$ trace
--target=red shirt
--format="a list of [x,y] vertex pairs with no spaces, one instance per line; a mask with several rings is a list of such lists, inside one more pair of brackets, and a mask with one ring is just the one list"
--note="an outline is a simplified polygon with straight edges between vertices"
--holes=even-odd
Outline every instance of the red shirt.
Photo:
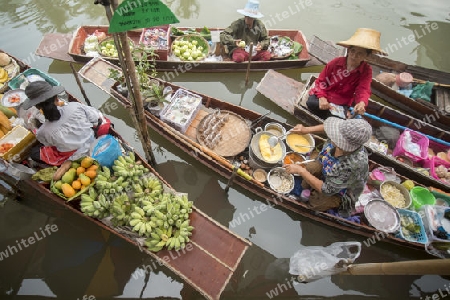
[[368,100],[371,94],[372,67],[368,63],[364,61],[355,69],[350,72],[347,71],[346,66],[346,57],[338,57],[329,62],[316,80],[314,88],[311,89],[310,94],[311,95],[315,94],[318,98],[323,97],[327,98],[328,102],[341,105],[351,106],[360,102],[364,102],[366,107],[368,104]]

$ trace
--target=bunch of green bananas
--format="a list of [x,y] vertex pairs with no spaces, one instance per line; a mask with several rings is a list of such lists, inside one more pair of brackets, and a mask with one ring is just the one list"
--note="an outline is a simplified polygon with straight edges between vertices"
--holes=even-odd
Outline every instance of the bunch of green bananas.
[[124,178],[131,177],[133,178],[133,181],[138,181],[139,177],[149,172],[149,171],[146,167],[142,165],[142,162],[138,161],[136,163],[134,153],[130,152],[128,155],[120,156],[114,162],[112,168],[114,171],[114,175],[119,176],[123,176]]
[[192,236],[192,231],[194,227],[189,225],[189,220],[186,220],[181,224],[179,229],[174,230],[172,226],[167,229],[155,228],[151,233],[149,238],[145,240],[144,244],[149,250],[153,252],[157,252],[161,250],[166,246],[169,251],[173,249],[177,251],[181,249],[184,249],[186,245],[190,240],[189,236]]
[[102,219],[109,216],[109,211],[110,203],[106,199],[106,197],[102,194],[98,195],[94,188],[90,186],[88,194],[82,194],[80,203],[81,211],[87,215],[95,218]]
[[[170,250],[174,249],[177,250],[184,249],[186,243],[190,241],[189,237],[194,227],[189,225],[189,215],[192,211],[193,202],[189,201],[186,195],[180,196],[167,193],[163,193],[159,199],[152,204],[153,208],[150,220],[156,222],[157,227],[152,230],[148,239],[146,239],[145,244],[149,249],[151,251],[156,252],[160,250],[165,246]],[[147,206],[148,211],[151,210],[151,206]]]
[[114,226],[123,226],[128,225],[128,223],[130,219],[130,214],[132,210],[132,202],[129,198],[126,193],[122,193],[119,195],[115,196],[115,197],[112,201],[110,206],[110,210],[112,217],[113,217],[111,221]]

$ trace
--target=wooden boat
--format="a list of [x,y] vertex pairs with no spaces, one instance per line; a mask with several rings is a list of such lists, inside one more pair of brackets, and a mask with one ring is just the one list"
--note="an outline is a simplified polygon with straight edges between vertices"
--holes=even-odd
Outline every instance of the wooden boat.
[[[246,71],[249,63],[236,63],[230,60],[229,56],[221,49],[216,49],[216,55],[220,56],[221,60],[213,61],[182,61],[170,55],[170,50],[156,50],[159,57],[156,61],[156,67],[158,71],[185,72],[233,72]],[[72,60],[84,63],[93,58],[86,55],[83,50],[84,41],[88,35],[92,35],[95,31],[107,33],[109,26],[97,25],[92,26],[81,26],[76,30],[68,43],[68,50],[66,47],[67,41],[60,47],[47,47],[53,44],[55,40],[61,40],[65,38],[61,35],[52,34],[45,36],[38,49],[37,54],[43,56],[59,59],[68,60]],[[277,69],[284,69],[299,68],[304,66],[309,62],[308,45],[306,39],[301,31],[297,30],[269,30],[269,36],[286,36],[301,44],[303,48],[296,59],[273,59],[269,61],[252,61],[250,68],[253,71],[257,71],[266,70],[270,68]],[[127,32],[128,36],[133,43],[137,45],[141,41],[142,30],[132,30]],[[118,63],[118,58],[102,57],[116,64]],[[203,28],[190,28],[199,32]],[[221,29],[211,28],[213,32]],[[189,28],[178,28],[181,30],[186,30]],[[65,50],[70,56],[64,55]],[[220,47],[220,42],[216,44]],[[214,44],[213,49],[217,46]],[[210,53],[213,54],[211,49]]]
[[[410,65],[384,57],[373,55],[367,60],[373,68],[372,93],[388,103],[390,105],[416,118],[432,124],[446,131],[450,131],[450,75],[449,73],[416,66]],[[415,100],[404,95],[384,84],[375,78],[380,72],[398,73],[407,72],[411,74],[413,78],[422,81],[428,81],[437,83],[433,89],[430,102],[420,99]],[[311,40],[310,54],[325,64],[334,58],[343,54],[343,48],[339,48],[314,36]]]
[[[192,249],[175,251],[164,249],[156,253],[149,251],[138,243],[132,236],[107,225],[99,220],[86,216],[80,209],[80,199],[68,202],[50,191],[49,185],[33,180],[29,177],[23,178],[17,178],[5,171],[0,173],[0,178],[11,186],[17,189],[18,196],[25,201],[32,198],[31,205],[48,205],[55,202],[63,210],[69,210],[83,218],[88,219],[105,230],[112,233],[130,243],[138,247],[143,251],[174,272],[208,299],[218,299],[225,288],[247,249],[252,243],[234,234],[226,228],[212,219],[193,205],[193,211],[190,215],[190,224],[195,227],[191,239]],[[172,190],[170,186],[138,153],[134,152],[135,156],[160,180]],[[110,133],[116,137],[127,151],[134,151],[115,130],[111,129]],[[21,67],[21,73],[29,67],[14,57]],[[79,101],[68,92],[69,102]],[[2,165],[8,165],[2,158],[0,161]]]
[[[306,106],[309,88],[314,82],[314,76],[305,84],[304,84],[275,71],[269,70],[256,88],[259,92],[278,105],[296,117],[303,123],[310,126],[322,124],[323,120],[309,111]],[[375,129],[381,126],[394,126],[398,123],[407,127],[414,129],[413,123],[417,127],[421,127],[421,132],[429,135],[430,141],[430,147],[435,153],[442,152],[446,152],[450,147],[447,141],[450,141],[450,133],[442,130],[429,124],[413,118],[374,101],[370,101],[367,111],[371,117],[363,116]],[[399,173],[428,186],[433,186],[450,192],[450,185],[425,174],[419,171],[415,168],[403,162],[399,161],[391,155],[386,155],[378,151],[372,151],[371,159],[393,168]],[[436,137],[443,137],[441,140]]]
[[[169,141],[220,175],[228,179],[234,179],[234,183],[262,198],[271,206],[276,205],[290,210],[301,215],[329,226],[351,232],[361,236],[371,237],[377,234],[383,234],[367,224],[360,224],[352,222],[329,213],[313,211],[306,203],[299,201],[284,194],[277,193],[268,186],[252,178],[247,179],[243,176],[236,176],[235,158],[241,155],[250,158],[248,147],[241,153],[228,157],[220,155],[203,145],[197,139],[197,129],[205,116],[214,111],[220,110],[222,112],[237,115],[246,120],[250,126],[259,126],[263,127],[268,123],[277,121],[269,117],[233,104],[199,93],[192,92],[202,98],[202,106],[186,132],[182,133],[148,111],[145,112],[147,123],[150,127]],[[80,75],[114,97],[126,107],[130,107],[130,101],[117,91],[117,87],[108,77],[110,68],[118,68],[104,60],[97,58],[92,60],[79,71]],[[384,241],[419,250],[423,250],[425,245],[400,239],[390,234]],[[174,92],[182,88],[174,84],[157,79],[160,83],[171,87]],[[322,137],[315,136],[316,146],[325,141]],[[382,166],[377,163],[371,162],[371,169]],[[293,127],[286,124],[282,124],[287,130]]]

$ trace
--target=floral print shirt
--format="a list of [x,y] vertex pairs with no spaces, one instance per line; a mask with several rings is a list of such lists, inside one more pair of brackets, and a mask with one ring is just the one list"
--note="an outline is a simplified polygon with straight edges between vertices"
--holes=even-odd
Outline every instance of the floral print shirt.
[[345,193],[354,199],[358,199],[362,192],[369,176],[368,155],[364,147],[362,147],[347,155],[336,157],[334,157],[335,148],[329,140],[324,146],[318,157],[319,162],[322,164],[322,173],[324,178],[324,182],[322,186],[322,193],[329,195],[340,194],[342,197]]

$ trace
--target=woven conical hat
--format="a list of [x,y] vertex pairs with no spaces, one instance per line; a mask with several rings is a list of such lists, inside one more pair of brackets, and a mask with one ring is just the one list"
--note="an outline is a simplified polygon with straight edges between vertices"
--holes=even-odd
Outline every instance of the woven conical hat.
[[345,47],[354,46],[372,50],[377,52],[385,56],[389,55],[380,48],[380,37],[381,33],[375,30],[367,28],[358,28],[351,38],[345,41],[338,42],[337,44]]

